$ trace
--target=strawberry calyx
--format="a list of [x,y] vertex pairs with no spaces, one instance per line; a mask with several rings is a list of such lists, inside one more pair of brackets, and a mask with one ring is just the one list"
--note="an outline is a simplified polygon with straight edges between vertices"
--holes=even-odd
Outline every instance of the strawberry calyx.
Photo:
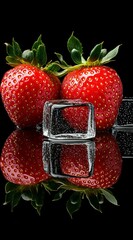
[[66,179],[55,178],[51,178],[49,179],[41,182],[37,184],[29,185],[25,185],[15,184],[11,182],[8,181],[5,186],[5,200],[3,204],[3,205],[7,205],[10,204],[11,206],[11,212],[13,212],[14,208],[17,207],[21,200],[23,200],[31,203],[32,206],[37,212],[40,215],[45,202],[46,202],[46,194],[51,195],[52,193],[53,201],[55,202],[61,200],[66,192],[69,192],[68,198],[66,201],[66,209],[71,218],[73,218],[73,214],[81,209],[82,201],[83,200],[87,199],[88,202],[93,209],[101,213],[102,213],[102,206],[105,202],[105,199],[112,204],[119,207],[118,202],[113,193],[111,187],[110,189],[96,188],[91,188],[80,186],[75,185],[71,183]]
[[71,56],[72,61],[76,64],[75,65],[71,65],[67,63],[64,59],[62,54],[55,52],[56,57],[57,56],[58,60],[54,61],[50,60],[52,61],[47,62],[48,56],[47,58],[46,46],[42,40],[41,34],[33,44],[31,48],[32,49],[27,49],[23,51],[22,50],[18,42],[17,43],[13,37],[12,42],[11,44],[7,43],[5,43],[7,56],[6,57],[7,64],[13,67],[14,67],[20,64],[30,64],[39,68],[44,71],[51,72],[55,75],[59,77],[61,77],[74,70],[84,67],[89,67],[101,65],[109,63],[109,62],[114,60],[114,57],[118,54],[119,48],[121,44],[116,47],[112,50],[108,52],[107,49],[103,48],[103,43],[105,42],[102,42],[94,46],[86,60],[83,55],[83,46],[80,40],[76,37],[75,37],[73,31],[71,35],[68,39],[67,44],[67,48]]
[[102,213],[102,204],[104,204],[105,200],[105,199],[112,204],[116,206],[119,206],[116,198],[113,193],[111,188],[107,189],[103,188],[91,188],[80,186],[75,185],[71,183],[65,179],[59,179],[58,178],[54,179],[55,182],[60,184],[60,186],[54,196],[53,201],[57,201],[61,199],[68,190],[70,192],[70,196],[69,196],[67,201],[66,202],[66,209],[71,218],[73,218],[73,213],[78,211],[81,208],[82,200],[86,198],[90,206],[95,210],[101,213]]
[[42,40],[42,37],[41,34],[33,44],[31,48],[32,49],[27,49],[23,51],[22,50],[18,42],[13,38],[11,44],[7,43],[5,43],[6,47],[6,51],[7,55],[6,58],[7,64],[11,66],[12,67],[14,67],[20,64],[30,64],[39,68],[46,71],[46,70],[50,72],[54,71],[58,71],[59,67],[57,65],[53,67],[53,63],[51,63],[52,61],[47,62],[48,56],[47,58],[46,46]]
[[[76,65],[69,65],[63,58],[62,54],[55,52],[57,53],[55,53],[58,59],[58,60],[54,62],[47,66],[47,70],[48,69],[52,67],[55,68],[54,70],[54,74],[59,77],[61,77],[74,70],[84,67],[89,67],[101,65],[106,64],[114,60],[114,57],[118,54],[119,48],[122,45],[119,45],[112,50],[108,52],[107,49],[103,48],[103,43],[105,42],[102,42],[94,46],[86,60],[83,55],[83,46],[79,39],[78,38],[74,36],[74,35],[73,31],[67,42],[67,48],[71,56],[71,58],[75,64]],[[56,72],[56,67],[56,66],[59,68]]]
[[41,182],[37,184],[31,185],[25,185],[15,184],[12,182],[6,182],[5,187],[5,199],[3,205],[11,204],[11,212],[13,212],[14,208],[17,207],[20,202],[21,199],[25,201],[30,202],[32,206],[37,212],[40,216],[41,215],[41,211],[45,202],[46,194],[47,193],[50,195],[52,191],[57,191],[59,184],[54,182],[51,178],[49,179]]

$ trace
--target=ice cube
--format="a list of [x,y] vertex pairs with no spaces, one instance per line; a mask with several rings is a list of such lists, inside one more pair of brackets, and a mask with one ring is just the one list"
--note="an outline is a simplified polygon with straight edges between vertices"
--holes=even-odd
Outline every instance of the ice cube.
[[117,128],[121,128],[125,127],[126,128],[133,127],[133,97],[125,97],[125,99],[124,97],[120,106],[118,115],[115,123],[113,127]]
[[42,122],[43,134],[44,136],[51,139],[62,140],[75,140],[86,139],[90,139],[95,137],[96,131],[94,117],[94,107],[92,103],[80,100],[81,99],[69,100],[64,99],[54,100],[46,101],[44,105],[43,112],[43,124]]

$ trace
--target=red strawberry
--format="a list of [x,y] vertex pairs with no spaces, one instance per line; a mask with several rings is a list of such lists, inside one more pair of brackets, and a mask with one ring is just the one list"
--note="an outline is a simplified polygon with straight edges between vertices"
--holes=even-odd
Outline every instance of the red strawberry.
[[58,77],[53,74],[52,71],[47,71],[51,65],[46,65],[47,58],[45,46],[40,36],[37,41],[33,45],[31,50],[26,50],[22,52],[18,43],[14,39],[12,45],[6,43],[8,56],[6,57],[7,63],[13,67],[13,68],[7,71],[4,75],[1,82],[1,94],[3,103],[6,110],[13,123],[21,128],[28,127],[33,127],[42,122],[42,114],[43,108],[45,101],[59,98],[60,94],[60,89],[61,83]]
[[[65,176],[78,177],[86,177],[90,176],[91,172],[93,172],[93,164],[95,153],[95,149],[93,149],[92,148],[94,148],[95,144],[93,144],[93,141],[91,144],[82,142],[80,143],[67,143],[62,144],[61,149],[60,159],[61,169],[62,173],[64,173],[67,175]],[[91,152],[89,149],[87,148],[91,148],[91,150]],[[88,156],[89,154],[89,158]]]
[[[92,50],[89,56],[86,61],[83,57],[83,50],[81,42],[72,34],[68,40],[67,45],[68,49],[71,54],[72,60],[77,64],[73,66],[66,64],[61,54],[57,54],[58,57],[61,63],[59,64],[64,70],[57,73],[57,76],[64,76],[62,83],[61,90],[61,98],[66,99],[81,99],[92,103],[95,108],[95,112],[96,128],[101,130],[108,129],[112,127],[116,119],[118,112],[123,96],[123,87],[121,79],[117,72],[112,68],[108,66],[105,66],[105,64],[110,62],[118,53],[119,45],[111,51],[107,53],[107,50],[102,48],[103,43],[97,44]],[[84,127],[84,121],[86,121],[87,115],[85,110],[75,109],[74,114],[67,108],[65,115],[66,119],[73,127],[77,127],[79,124],[79,128],[81,128],[81,121]]]
[[[108,188],[115,184],[120,176],[121,171],[122,167],[122,158],[120,150],[115,138],[114,137],[110,132],[101,132],[96,135],[95,142],[95,150],[94,171],[91,177],[86,177],[88,173],[88,167],[86,159],[87,155],[86,154],[86,150],[82,148],[82,155],[78,153],[80,150],[78,145],[74,145],[73,148],[68,145],[63,145],[62,151],[61,154],[61,168],[63,173],[71,175],[76,177],[74,177],[68,178],[69,181],[74,184],[79,186],[83,186],[89,188]],[[84,177],[79,177],[79,176],[83,176]]]
[[33,130],[20,130],[16,129],[18,130],[13,131],[9,137],[7,139],[3,147],[1,155],[0,163],[0,167],[5,179],[13,183],[21,185],[33,185],[48,179],[51,177],[44,170],[42,159],[42,134]]
[[[90,109],[86,106],[79,106],[77,107],[73,106],[75,107],[64,108],[62,112],[62,115],[64,119],[70,127],[74,128],[74,130],[79,131],[86,132],[88,127],[88,120],[89,122],[88,118]],[[86,101],[84,101],[84,104],[88,102]],[[94,125],[95,127],[95,122]]]
[[73,213],[79,210],[81,206],[83,199],[86,199],[90,205],[92,207],[96,210],[102,212],[101,206],[106,200],[112,204],[118,206],[118,202],[114,195],[112,190],[114,185],[118,180],[121,174],[122,166],[122,158],[121,153],[115,138],[110,132],[106,132],[100,131],[102,132],[97,133],[95,140],[95,151],[94,168],[91,176],[87,177],[88,173],[88,169],[87,158],[86,148],[82,148],[80,153],[80,149],[78,145],[72,145],[66,144],[62,145],[62,150],[60,156],[60,166],[61,170],[64,175],[71,175],[71,177],[67,177],[66,181],[61,179],[54,179],[55,183],[60,183],[61,185],[58,191],[55,196],[54,200],[60,200],[65,192],[68,191],[70,192],[70,196],[66,203],[66,208],[70,216],[72,217]]
[[[38,211],[36,212],[40,215],[42,207],[43,207],[45,199],[47,193],[51,193],[51,191],[56,191],[58,187],[58,184],[52,184],[52,178],[49,174],[44,171],[45,166],[42,160],[42,148],[43,138],[41,133],[36,131],[33,129],[29,130],[29,129],[22,130],[18,129],[14,131],[10,135],[6,140],[2,149],[0,161],[0,168],[2,173],[4,177],[7,181],[5,185],[5,198],[4,205],[11,204],[11,212],[17,206],[21,199],[25,201],[31,202],[32,207]],[[44,155],[48,153],[43,152]]]

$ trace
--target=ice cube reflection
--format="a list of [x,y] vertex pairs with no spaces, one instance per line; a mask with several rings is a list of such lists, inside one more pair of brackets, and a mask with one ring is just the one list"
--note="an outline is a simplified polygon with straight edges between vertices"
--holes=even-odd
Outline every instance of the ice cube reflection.
[[[92,175],[93,173],[94,168],[95,150],[95,142],[91,140],[90,141],[68,142],[70,141],[64,142],[48,141],[44,140],[43,143],[43,157],[44,169],[46,172],[54,177],[88,177]],[[62,160],[63,162],[65,158],[65,164],[67,169],[67,173],[63,172],[62,165]],[[72,169],[73,167],[73,171],[69,172],[69,169]]]
[[122,158],[133,158],[133,127],[131,128],[127,128],[121,127],[120,129],[114,128],[112,129],[112,133],[115,137],[119,146],[122,156]]

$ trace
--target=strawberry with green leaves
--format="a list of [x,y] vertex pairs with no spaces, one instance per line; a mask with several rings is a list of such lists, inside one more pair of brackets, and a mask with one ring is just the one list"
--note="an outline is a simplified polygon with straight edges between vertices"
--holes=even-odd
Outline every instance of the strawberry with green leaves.
[[79,145],[71,146],[63,144],[62,149],[60,156],[60,167],[63,174],[71,176],[64,180],[60,179],[55,179],[55,181],[61,184],[60,190],[56,194],[54,200],[58,200],[61,199],[65,192],[68,191],[70,192],[70,197],[67,202],[66,205],[67,210],[72,218],[73,213],[79,210],[81,206],[82,200],[86,198],[91,206],[96,210],[102,212],[101,207],[105,199],[115,205],[118,205],[118,202],[113,194],[112,189],[119,179],[121,175],[122,167],[122,158],[120,150],[117,142],[114,136],[110,132],[106,131],[99,131],[96,136],[95,141],[95,152],[94,167],[92,175],[87,177],[88,173],[88,167],[86,159],[87,157],[85,148],[82,148],[82,154],[80,155],[75,153],[79,153]]
[[12,68],[7,71],[4,75],[1,82],[1,95],[4,106],[9,116],[15,125],[21,128],[30,127],[34,127],[42,122],[42,112],[45,101],[53,99],[56,99],[60,97],[60,89],[61,83],[58,77],[53,74],[51,62],[47,63],[47,58],[46,47],[41,38],[40,35],[34,43],[31,49],[26,50],[22,51],[19,44],[13,39],[11,44],[6,43],[7,56],[6,58],[7,64],[9,64]]
[[[62,69],[56,73],[56,75],[63,78],[61,88],[61,98],[66,99],[81,99],[90,102],[94,105],[95,109],[95,114],[96,128],[99,130],[108,129],[112,127],[116,119],[118,112],[123,96],[123,85],[120,77],[114,68],[112,68],[106,65],[117,55],[120,45],[119,45],[112,50],[107,53],[107,49],[103,48],[103,42],[96,45],[90,52],[90,53],[86,60],[83,56],[83,48],[82,44],[79,39],[75,37],[73,33],[70,37],[67,42],[67,47],[72,59],[76,65],[71,65],[67,64],[64,60],[62,54],[56,53],[59,60],[56,64]],[[68,119],[69,125],[71,122],[72,127],[77,127],[80,121],[83,124],[87,117],[86,115],[86,111],[78,109],[73,113],[68,109],[65,115],[67,121]]]
[[52,179],[50,175],[44,171],[44,166],[42,160],[42,140],[43,142],[42,134],[34,129],[27,129],[23,130],[17,129],[10,134],[6,140],[2,149],[0,161],[0,169],[2,174],[6,181],[5,190],[5,200],[4,205],[11,203],[11,207],[12,211],[18,204],[21,198],[26,201],[30,201],[33,206],[37,211],[39,215],[44,203],[45,193],[45,189],[49,194],[51,189],[52,184],[51,183],[51,179]]
[[[122,158],[120,150],[115,138],[114,137],[110,132],[106,132],[102,131],[98,133],[97,134],[95,138],[95,149],[94,170],[92,176],[88,177],[86,177],[88,173],[88,167],[86,159],[87,157],[86,153],[86,149],[82,147],[82,156],[80,153],[79,155],[80,149],[78,145],[71,146],[67,145],[63,145],[62,149],[60,163],[61,161],[61,168],[63,173],[71,175],[76,177],[69,178],[67,179],[71,182],[77,185],[86,187],[91,188],[108,188],[112,186],[118,179],[121,173],[122,165]],[[79,176],[84,176],[82,177],[77,177]]]

